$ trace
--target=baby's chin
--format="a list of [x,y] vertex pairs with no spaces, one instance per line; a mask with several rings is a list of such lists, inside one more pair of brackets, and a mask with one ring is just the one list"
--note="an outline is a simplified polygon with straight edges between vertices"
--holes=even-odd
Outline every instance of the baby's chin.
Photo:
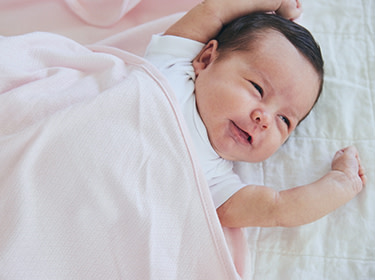
[[261,154],[259,154],[253,151],[243,152],[239,152],[233,153],[235,152],[229,152],[225,153],[218,151],[214,149],[219,156],[224,159],[230,161],[246,162],[251,163],[258,163],[264,161],[270,157],[271,155],[259,153]]

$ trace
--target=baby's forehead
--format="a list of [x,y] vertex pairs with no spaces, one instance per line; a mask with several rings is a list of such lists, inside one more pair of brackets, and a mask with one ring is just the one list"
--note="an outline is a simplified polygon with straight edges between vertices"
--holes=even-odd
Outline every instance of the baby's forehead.
[[[221,50],[220,44],[218,48],[219,53],[222,57],[227,56],[235,55],[236,52],[245,53],[250,56],[256,55],[258,57],[264,57],[271,56],[275,54],[276,51],[279,56],[285,56],[285,52],[293,52],[304,55],[301,51],[288,40],[283,34],[278,31],[274,30],[270,28],[266,28],[253,33],[250,39],[248,37],[246,42],[238,45],[230,49]],[[283,44],[283,48],[279,47],[278,48],[279,44]]]
[[[283,41],[288,42],[289,47],[292,49],[297,49],[284,34],[278,31],[271,28],[263,28],[263,29],[255,31],[253,33],[248,43],[248,49],[249,51],[260,48],[264,48],[265,43],[266,44],[274,44],[279,41]],[[281,49],[278,50],[281,51]]]

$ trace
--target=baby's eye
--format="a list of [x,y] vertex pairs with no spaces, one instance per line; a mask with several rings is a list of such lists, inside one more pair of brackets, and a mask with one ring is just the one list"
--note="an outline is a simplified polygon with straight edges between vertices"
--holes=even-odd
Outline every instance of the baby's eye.
[[263,98],[263,89],[257,84],[251,81],[250,80],[251,83],[254,87],[259,93]]
[[288,126],[289,129],[290,125],[290,120],[286,117],[281,115],[279,116],[282,121]]

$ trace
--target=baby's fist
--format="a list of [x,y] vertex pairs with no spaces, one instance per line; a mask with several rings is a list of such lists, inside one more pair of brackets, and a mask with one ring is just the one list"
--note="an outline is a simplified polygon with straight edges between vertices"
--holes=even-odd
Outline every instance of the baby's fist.
[[293,20],[297,19],[301,14],[302,13],[302,9],[301,4],[299,0],[282,0],[279,9],[275,12],[279,15],[283,17],[288,19]]
[[363,186],[366,182],[366,176],[363,168],[360,161],[359,155],[357,150],[354,146],[350,146],[336,152],[332,162],[332,170],[343,172],[354,184],[353,186],[358,193],[362,190]]

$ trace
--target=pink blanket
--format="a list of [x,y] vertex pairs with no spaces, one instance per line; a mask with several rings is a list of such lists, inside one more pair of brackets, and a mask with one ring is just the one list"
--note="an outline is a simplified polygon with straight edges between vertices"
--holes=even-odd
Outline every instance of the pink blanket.
[[172,14],[189,10],[195,5],[201,1],[199,0],[94,0],[0,0],[0,35],[18,35],[36,31],[44,31],[56,33],[73,39],[82,44],[88,44],[96,42],[135,26]]
[[109,26],[114,24],[120,20],[125,14],[136,6],[141,0],[98,0],[94,1],[90,0],[65,0],[71,9],[76,14],[89,24],[101,26]]
[[206,183],[202,176],[179,110],[166,82],[153,67],[139,57],[111,47],[97,46],[89,49],[67,38],[47,33],[32,33],[27,35],[0,38],[1,67],[0,102],[0,175],[1,182],[0,211],[0,278],[5,279],[238,279],[246,276],[246,243],[241,230],[221,229]]

